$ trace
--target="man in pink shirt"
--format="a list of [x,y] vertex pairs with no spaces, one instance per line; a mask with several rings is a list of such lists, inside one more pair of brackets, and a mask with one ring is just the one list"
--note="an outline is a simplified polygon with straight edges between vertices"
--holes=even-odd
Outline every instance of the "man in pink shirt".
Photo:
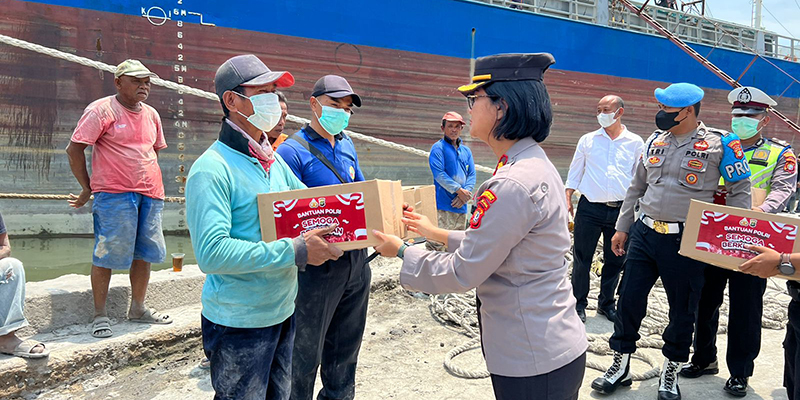
[[[92,207],[95,241],[91,279],[95,310],[92,331],[94,337],[102,338],[111,336],[112,332],[106,309],[106,299],[112,270],[130,269],[131,301],[128,317],[133,322],[167,324],[173,322],[170,317],[143,306],[149,280],[151,263],[162,263],[166,255],[166,248],[162,231],[162,217],[164,190],[160,168],[157,161],[158,151],[167,147],[159,115],[154,108],[144,103],[150,92],[150,77],[158,77],[137,60],[127,60],[117,66],[115,74],[116,95],[101,98],[87,106],[66,149],[72,171],[82,188],[80,195],[70,194],[70,206],[80,208],[94,195]],[[92,176],[88,174],[84,152],[86,146],[92,146]]]

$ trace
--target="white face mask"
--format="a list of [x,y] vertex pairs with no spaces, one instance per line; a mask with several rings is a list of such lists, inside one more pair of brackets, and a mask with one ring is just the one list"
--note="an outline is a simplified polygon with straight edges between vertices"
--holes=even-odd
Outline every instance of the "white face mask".
[[606,128],[607,128],[614,124],[618,119],[619,118],[615,118],[616,112],[615,110],[615,112],[606,114],[607,113],[601,113],[597,115],[597,120],[601,127]]
[[278,96],[274,93],[268,93],[255,95],[249,97],[234,91],[238,95],[244,98],[249,99],[253,107],[253,115],[247,116],[237,110],[238,113],[257,128],[265,132],[271,131],[280,121],[282,115],[282,111],[280,107]]

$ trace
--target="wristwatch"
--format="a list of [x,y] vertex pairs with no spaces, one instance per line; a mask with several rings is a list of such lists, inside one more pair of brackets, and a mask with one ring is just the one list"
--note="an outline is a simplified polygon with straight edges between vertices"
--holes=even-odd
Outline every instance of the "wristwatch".
[[410,246],[408,244],[404,242],[399,248],[398,250],[397,257],[403,259],[404,255],[404,251]]
[[778,267],[781,274],[789,276],[794,275],[795,271],[795,268],[790,261],[790,255],[785,253],[781,253],[780,258],[781,261]]

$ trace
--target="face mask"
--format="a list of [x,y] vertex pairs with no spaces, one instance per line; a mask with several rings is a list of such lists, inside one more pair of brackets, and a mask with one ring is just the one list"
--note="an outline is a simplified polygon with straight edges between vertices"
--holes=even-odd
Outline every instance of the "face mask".
[[321,126],[331,135],[336,135],[343,131],[348,126],[350,115],[350,113],[342,109],[339,109],[323,105],[321,116],[316,115]]
[[237,92],[233,92],[244,98],[249,99],[253,107],[253,114],[249,117],[238,111],[236,112],[257,128],[265,132],[271,131],[279,122],[282,116],[282,112],[277,94],[271,93],[260,94],[248,97]]
[[688,116],[683,119],[679,121],[674,120],[683,109],[676,112],[668,113],[661,109],[657,114],[655,118],[656,125],[660,130],[664,131],[668,131],[674,127],[678,125],[686,118],[688,118]]
[[758,127],[760,120],[748,117],[733,117],[731,122],[731,126],[734,133],[741,139],[749,139],[759,133],[760,129]]
[[618,118],[615,118],[616,112],[612,112],[614,113],[601,113],[597,115],[597,120],[601,127],[606,128],[610,127],[612,125],[616,122]]

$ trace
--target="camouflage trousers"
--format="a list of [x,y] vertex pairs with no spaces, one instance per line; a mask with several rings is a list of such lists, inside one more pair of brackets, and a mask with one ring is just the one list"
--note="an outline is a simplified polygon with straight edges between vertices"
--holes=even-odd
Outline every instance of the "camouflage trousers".
[[[449,230],[465,230],[468,216],[467,212],[462,214],[441,210],[438,210],[438,227]],[[426,242],[426,248],[429,250],[446,251],[446,244],[445,244],[430,240]]]

